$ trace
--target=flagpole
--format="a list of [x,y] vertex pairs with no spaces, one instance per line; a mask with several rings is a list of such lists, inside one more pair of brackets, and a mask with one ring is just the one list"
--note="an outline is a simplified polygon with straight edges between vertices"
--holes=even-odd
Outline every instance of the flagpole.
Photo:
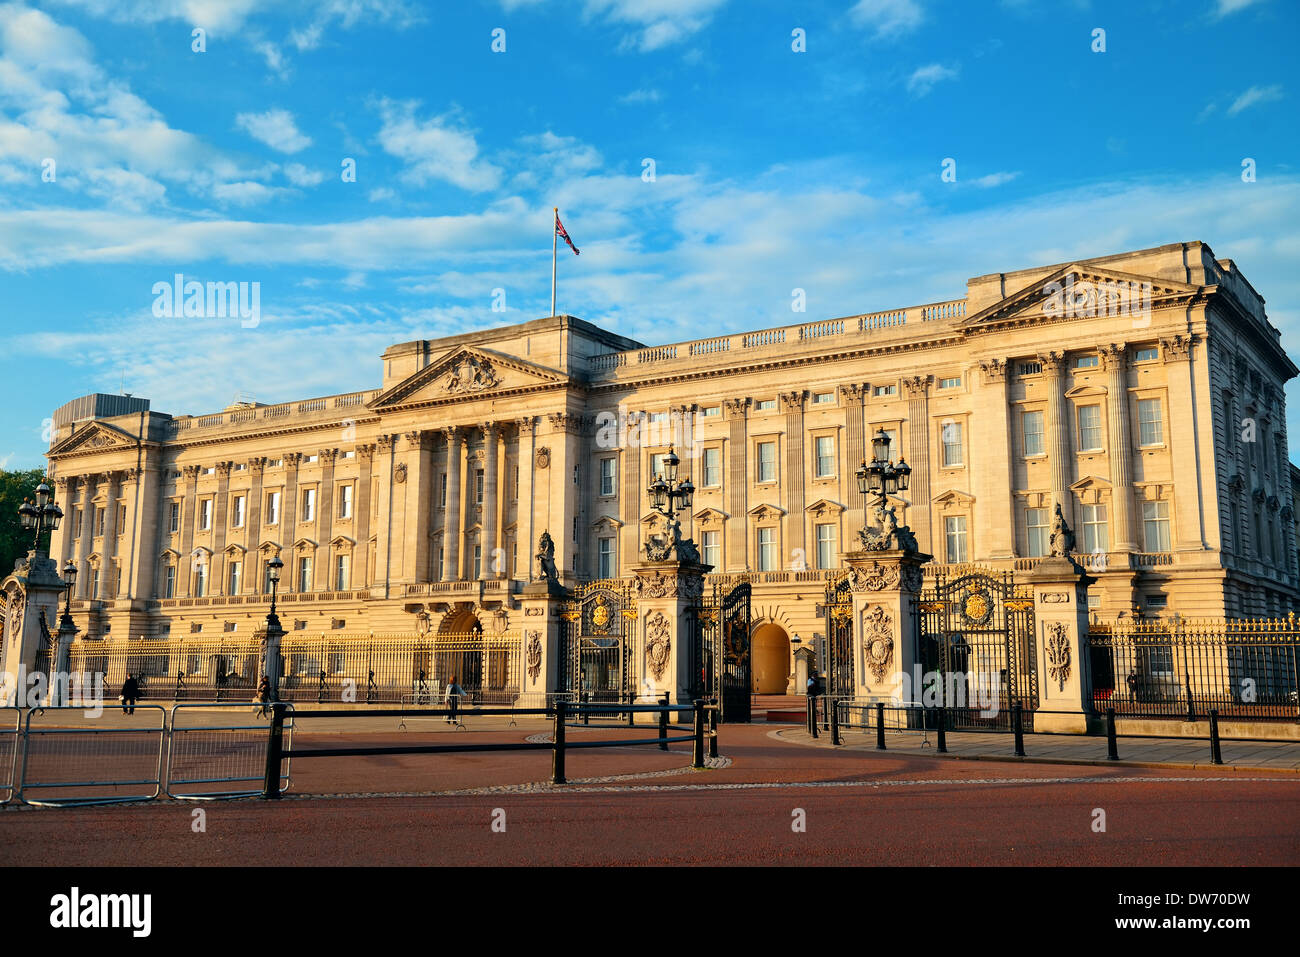
[[553,208],[553,227],[552,231],[553,237],[552,274],[551,303],[551,316],[556,315],[556,267],[558,232],[558,207]]

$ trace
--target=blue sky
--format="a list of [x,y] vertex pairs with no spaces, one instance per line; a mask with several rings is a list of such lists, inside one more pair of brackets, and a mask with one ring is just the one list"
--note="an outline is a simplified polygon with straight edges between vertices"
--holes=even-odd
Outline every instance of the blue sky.
[[[455,0],[51,0],[30,5],[0,2],[0,267],[5,427],[0,436],[0,468],[40,465],[45,421],[55,406],[85,392],[127,390],[174,414],[215,412],[241,393],[269,402],[376,387],[386,345],[538,318],[549,313],[550,207],[557,206],[582,256],[561,259],[559,309],[652,343],[961,297],[970,276],[1197,238],[1236,262],[1264,297],[1288,348],[1300,342],[1300,134],[1296,129],[1298,6],[1290,0],[1083,2],[892,0]],[[155,317],[153,286],[179,272],[198,281],[260,282],[260,321]],[[1300,437],[1300,386],[1292,386],[1290,434]],[[791,289],[807,290],[807,314],[791,315]],[[941,181],[943,159],[956,159],[957,182]],[[1257,181],[1242,183],[1241,162],[1256,160]],[[1105,30],[1105,52],[1093,52],[1094,30]],[[492,51],[495,30],[504,30],[504,52]],[[355,160],[355,183],[340,175]]]

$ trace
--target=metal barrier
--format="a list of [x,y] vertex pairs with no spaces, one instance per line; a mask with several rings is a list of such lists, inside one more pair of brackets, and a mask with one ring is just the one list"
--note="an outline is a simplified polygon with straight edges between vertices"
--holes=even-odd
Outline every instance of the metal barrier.
[[[255,796],[264,792],[268,725],[266,721],[250,721],[248,705],[231,709],[228,704],[181,704],[173,707],[171,715],[165,791],[169,797],[179,800],[216,800]],[[280,793],[287,791],[290,785],[290,762],[286,759],[282,764]],[[204,785],[220,785],[211,790],[193,788]],[[244,784],[244,789],[231,789],[231,785]],[[292,736],[292,724],[290,720],[287,735]],[[293,705],[286,705],[291,715]]]
[[[24,804],[44,806],[79,806],[152,800],[162,792],[163,748],[167,730],[166,711],[158,705],[136,705],[132,716],[111,716],[119,726],[86,727],[82,708],[30,709],[24,725],[25,745],[17,798]],[[119,793],[123,788],[153,787],[151,792]],[[47,796],[31,797],[31,791],[56,792]],[[111,789],[110,793],[83,793],[87,788],[100,792]],[[109,712],[95,720],[103,724]],[[42,728],[44,722],[59,722]]]
[[3,794],[0,803],[7,803],[14,795],[15,774],[21,718],[21,710],[16,707],[0,707],[0,794]]

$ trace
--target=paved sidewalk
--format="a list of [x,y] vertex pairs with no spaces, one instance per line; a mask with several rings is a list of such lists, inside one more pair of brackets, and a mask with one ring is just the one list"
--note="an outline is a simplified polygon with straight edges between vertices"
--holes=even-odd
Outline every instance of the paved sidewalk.
[[[886,753],[918,756],[978,760],[1017,761],[1044,763],[1150,767],[1154,766],[1242,771],[1264,770],[1300,773],[1300,742],[1221,741],[1222,765],[1211,764],[1210,741],[1184,738],[1151,738],[1119,737],[1117,745],[1119,761],[1107,760],[1107,739],[1103,736],[1024,734],[1024,759],[1014,755],[1014,736],[1009,733],[977,732],[948,732],[946,736],[947,755],[937,753],[935,733],[889,731],[886,735]],[[781,741],[808,746],[832,748],[829,731],[821,731],[814,741],[804,727],[796,727],[769,732]],[[841,731],[841,750],[877,752],[875,732],[853,731]]]

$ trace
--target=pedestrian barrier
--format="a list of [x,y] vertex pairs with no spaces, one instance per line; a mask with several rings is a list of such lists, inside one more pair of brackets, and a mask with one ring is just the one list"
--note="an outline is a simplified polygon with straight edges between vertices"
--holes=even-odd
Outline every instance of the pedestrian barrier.
[[154,800],[162,791],[163,750],[167,728],[166,711],[158,705],[135,705],[133,716],[106,713],[92,720],[82,708],[29,709],[23,729],[25,744],[17,795],[22,804],[45,806],[77,806]]
[[[234,710],[227,704],[181,704],[174,707],[171,715],[165,793],[177,800],[216,800],[255,796],[264,792],[268,723],[267,717],[256,718],[260,709],[243,705]],[[290,787],[290,761],[282,764],[279,788],[282,793]],[[286,731],[292,737],[292,721]]]
[[16,707],[0,707],[0,796],[0,803],[5,803],[13,797],[17,754],[19,750],[19,732],[21,721],[21,710]]

